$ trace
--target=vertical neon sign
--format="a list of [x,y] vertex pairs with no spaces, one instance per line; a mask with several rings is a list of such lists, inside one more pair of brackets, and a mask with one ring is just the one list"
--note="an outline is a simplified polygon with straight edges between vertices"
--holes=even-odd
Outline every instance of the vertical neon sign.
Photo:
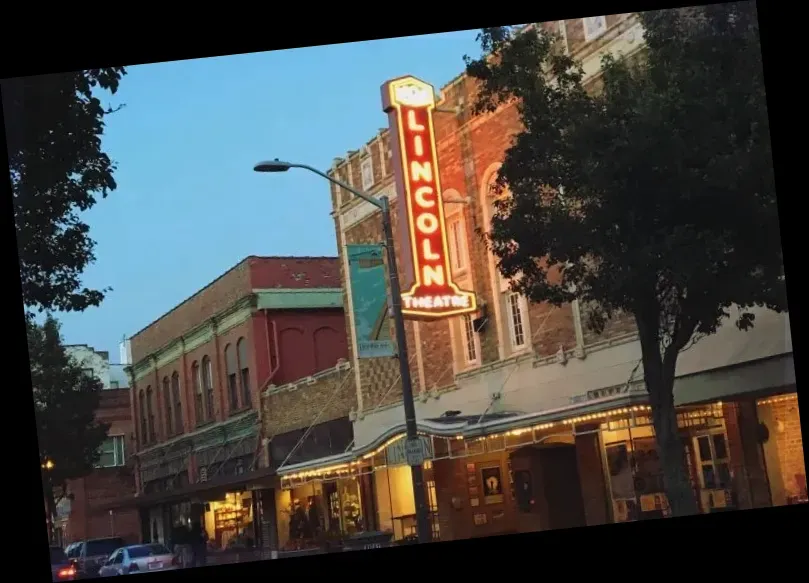
[[399,225],[406,225],[406,232],[401,241],[402,264],[405,274],[402,296],[402,311],[405,317],[413,319],[433,319],[475,312],[478,308],[475,293],[461,290],[453,281],[450,266],[433,122],[435,95],[432,86],[411,76],[407,76],[384,83],[382,90],[384,111],[389,114],[392,147],[394,154],[394,168],[399,197]]

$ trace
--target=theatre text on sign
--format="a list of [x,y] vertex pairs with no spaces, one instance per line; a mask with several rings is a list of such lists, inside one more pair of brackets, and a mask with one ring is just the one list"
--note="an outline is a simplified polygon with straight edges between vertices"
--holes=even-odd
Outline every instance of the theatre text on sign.
[[403,314],[407,317],[422,319],[453,316],[477,311],[477,301],[474,293],[460,289],[453,281],[450,266],[433,124],[433,114],[435,99],[432,86],[412,77],[406,77],[386,83],[387,91],[383,91],[385,106],[391,117],[391,129],[400,154],[398,179],[406,208],[407,240],[403,241],[403,253],[409,252],[412,260],[412,285],[402,293]]

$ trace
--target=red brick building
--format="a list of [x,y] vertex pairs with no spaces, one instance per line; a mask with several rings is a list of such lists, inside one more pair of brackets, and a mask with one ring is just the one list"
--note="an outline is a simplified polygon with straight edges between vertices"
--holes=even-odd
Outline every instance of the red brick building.
[[101,394],[101,400],[96,417],[101,421],[110,424],[107,441],[102,445],[102,453],[96,468],[88,477],[68,482],[68,497],[61,506],[67,510],[61,521],[62,538],[65,544],[85,539],[112,536],[120,536],[132,543],[140,541],[140,520],[137,510],[130,508],[111,510],[105,506],[112,501],[135,492],[134,462],[128,456],[134,452],[132,437],[134,427],[131,413],[129,388],[105,389]]
[[269,387],[330,369],[348,356],[338,261],[328,257],[250,257],[130,338],[132,361],[130,370],[136,442],[137,496],[129,503],[140,507],[143,539],[169,541],[172,527],[200,519],[212,539],[225,548],[232,537],[248,531],[254,539],[261,534],[261,497],[272,490],[272,467],[266,446],[270,438],[261,431],[260,394]]
[[[667,513],[633,318],[622,314],[613,319],[599,337],[584,326],[588,307],[577,302],[560,308],[532,303],[512,292],[476,232],[487,229],[493,210],[491,186],[505,152],[520,124],[513,104],[479,116],[471,115],[477,86],[463,74],[442,88],[434,122],[453,276],[461,288],[476,291],[481,309],[477,314],[429,322],[408,322],[406,328],[419,428],[432,459],[425,467],[434,534],[443,540],[662,516]],[[680,356],[675,394],[695,492],[705,512],[783,503],[807,498],[797,403],[788,318],[762,310],[751,333],[742,333],[727,325]],[[394,358],[358,358],[350,335],[349,349],[355,395],[353,448],[341,455],[279,469],[286,498],[319,500],[325,514],[363,507],[363,528],[391,530],[398,539],[415,532],[412,486],[401,449],[404,425],[398,364]],[[634,15],[622,14],[541,24],[561,34],[561,48],[582,61],[586,83],[595,88],[605,50],[630,56],[643,48],[643,31]],[[395,233],[399,230],[390,133],[385,130],[332,166],[331,175],[375,196],[389,196]],[[331,190],[349,330],[354,325],[345,244],[381,242],[381,216],[376,208],[335,185]],[[325,382],[308,386],[308,394],[328,394],[334,390]],[[771,398],[791,405],[770,415]],[[760,423],[768,427],[770,437],[763,438]]]

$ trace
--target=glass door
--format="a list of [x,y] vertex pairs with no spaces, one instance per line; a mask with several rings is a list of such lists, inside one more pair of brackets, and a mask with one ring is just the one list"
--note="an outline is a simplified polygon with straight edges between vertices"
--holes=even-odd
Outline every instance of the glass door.
[[725,510],[733,506],[732,495],[732,481],[729,455],[725,433],[720,430],[693,437],[700,491],[701,489],[700,500],[703,512],[707,513]]

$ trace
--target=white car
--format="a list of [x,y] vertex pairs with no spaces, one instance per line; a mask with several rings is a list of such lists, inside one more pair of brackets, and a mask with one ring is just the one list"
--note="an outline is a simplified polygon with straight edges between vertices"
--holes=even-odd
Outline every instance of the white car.
[[163,544],[141,544],[122,547],[115,550],[101,567],[98,573],[100,577],[116,576],[157,571],[175,570],[179,568],[179,561]]

